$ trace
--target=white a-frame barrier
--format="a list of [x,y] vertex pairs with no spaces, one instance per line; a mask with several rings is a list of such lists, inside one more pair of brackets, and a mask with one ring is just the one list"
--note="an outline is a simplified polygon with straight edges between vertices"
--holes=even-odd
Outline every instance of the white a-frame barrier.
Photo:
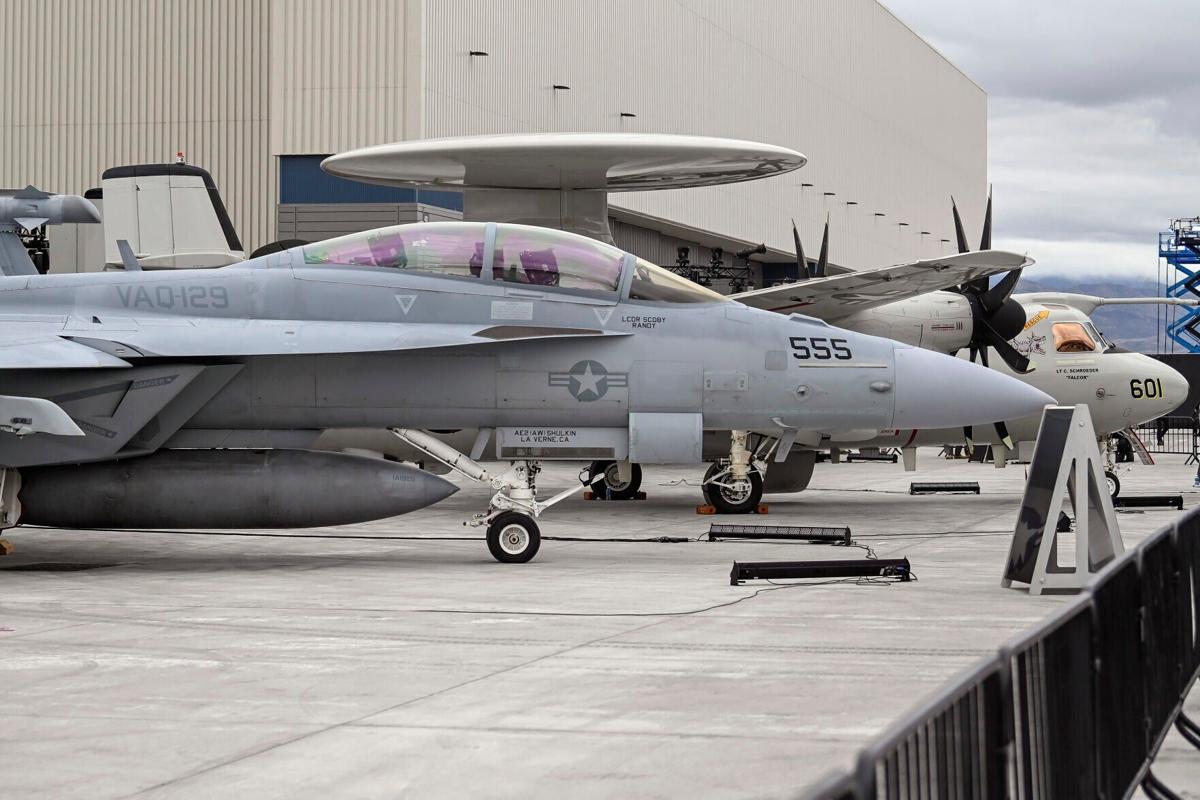
[[[1036,595],[1048,590],[1080,590],[1103,565],[1124,551],[1113,505],[1107,490],[1103,463],[1088,407],[1082,404],[1074,407],[1047,407],[1044,412],[1025,491],[1001,585],[1008,588],[1014,580],[1028,584],[1030,593]],[[1060,567],[1057,557],[1057,523],[1062,507],[1064,490],[1068,492],[1075,515],[1075,567]]]

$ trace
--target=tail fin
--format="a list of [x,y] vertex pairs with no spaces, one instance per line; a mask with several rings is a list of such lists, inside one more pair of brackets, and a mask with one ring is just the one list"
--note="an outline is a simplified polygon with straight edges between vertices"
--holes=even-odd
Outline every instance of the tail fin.
[[117,242],[126,239],[141,266],[149,269],[211,267],[221,266],[245,260],[245,252],[211,175],[203,168],[185,163],[121,166],[108,169],[102,175],[105,261],[107,265],[119,267],[124,263]]

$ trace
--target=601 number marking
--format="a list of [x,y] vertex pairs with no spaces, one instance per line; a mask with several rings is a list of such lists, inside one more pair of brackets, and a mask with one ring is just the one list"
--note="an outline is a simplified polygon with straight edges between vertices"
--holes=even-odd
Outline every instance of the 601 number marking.
[[1131,379],[1130,384],[1131,395],[1133,399],[1150,398],[1163,397],[1164,395],[1161,379]]
[[819,360],[848,360],[852,359],[852,353],[847,344],[847,340],[838,338],[829,339],[824,337],[789,337],[794,358],[804,360],[812,358]]

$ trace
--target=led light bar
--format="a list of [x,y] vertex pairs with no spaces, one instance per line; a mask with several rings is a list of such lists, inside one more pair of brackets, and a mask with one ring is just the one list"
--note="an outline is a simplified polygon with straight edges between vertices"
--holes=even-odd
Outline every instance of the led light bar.
[[904,582],[911,580],[910,564],[907,558],[894,559],[856,559],[812,561],[734,562],[730,576],[730,585],[737,585],[747,580],[798,579],[819,579],[857,577],[895,577]]
[[980,494],[980,488],[978,482],[927,482],[923,483],[911,482],[909,491],[909,495],[944,493],[963,493]]
[[1183,500],[1180,494],[1172,495],[1153,495],[1119,496],[1113,499],[1114,507],[1123,508],[1158,507],[1172,507],[1178,510],[1183,511]]
[[762,539],[787,540],[847,544],[851,543],[851,529],[847,526],[829,527],[807,526],[757,525],[712,523],[708,532],[708,541],[715,541],[733,539]]

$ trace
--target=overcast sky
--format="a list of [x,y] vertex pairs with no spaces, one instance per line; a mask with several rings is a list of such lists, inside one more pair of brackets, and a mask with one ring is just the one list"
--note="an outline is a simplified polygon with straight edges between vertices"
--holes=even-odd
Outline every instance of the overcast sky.
[[989,96],[989,175],[995,190],[994,246],[1027,252],[1038,261],[1037,272],[1157,275],[1157,234],[1172,217],[1200,216],[1200,0],[1115,1],[1033,0],[883,0],[887,6],[983,87]]

